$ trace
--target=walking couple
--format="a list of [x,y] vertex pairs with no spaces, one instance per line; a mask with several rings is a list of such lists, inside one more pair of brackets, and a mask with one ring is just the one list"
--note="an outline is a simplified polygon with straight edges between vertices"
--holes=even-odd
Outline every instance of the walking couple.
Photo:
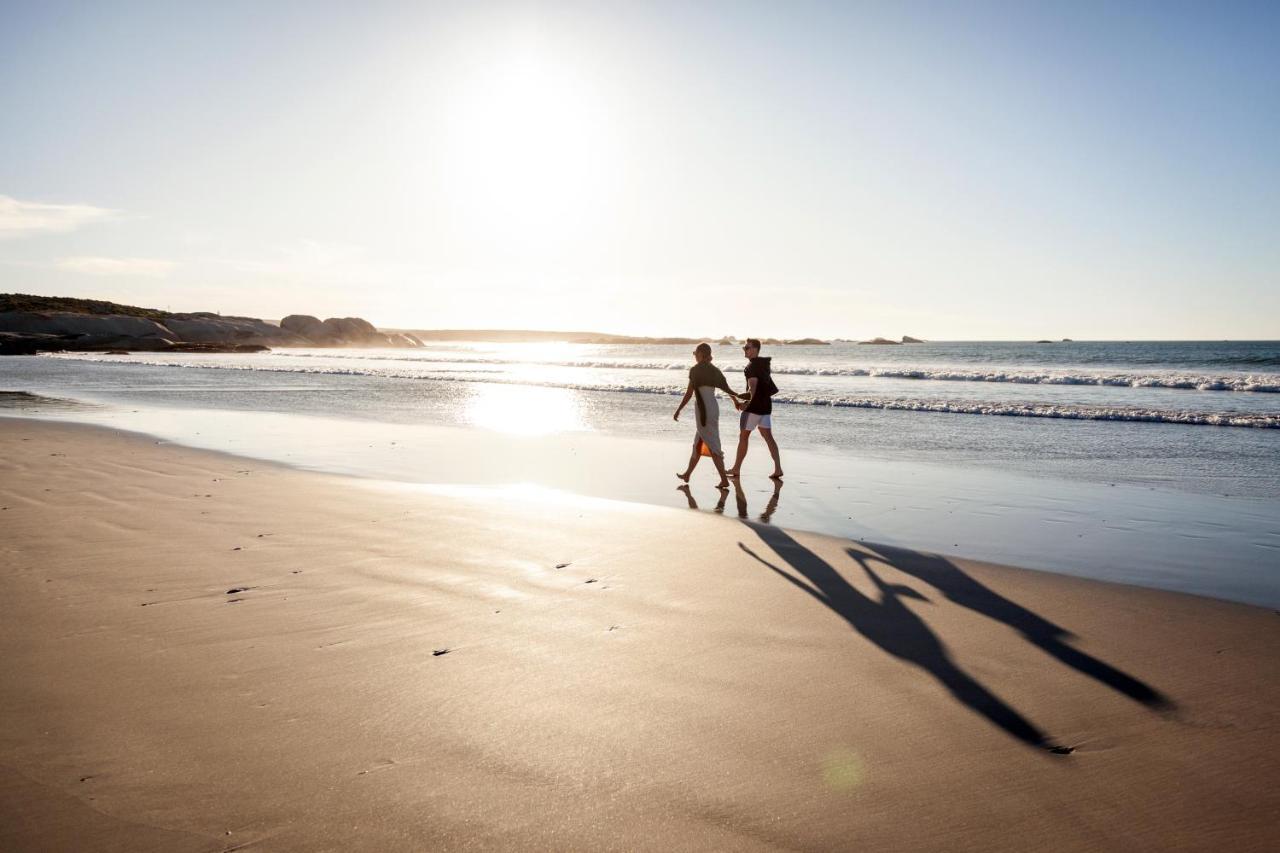
[[[691,456],[686,470],[676,476],[687,483],[702,455],[710,456],[721,478],[718,488],[729,488],[728,477],[738,477],[747,453],[751,432],[758,427],[773,459],[774,471],[770,478],[777,480],[783,476],[778,447],[772,435],[772,397],[778,390],[771,377],[770,358],[759,356],[761,346],[759,339],[749,338],[742,348],[748,363],[744,371],[747,383],[747,393],[739,395],[730,388],[722,372],[713,364],[710,344],[700,343],[694,350],[695,364],[690,370],[688,387],[673,417],[676,421],[691,398],[695,399],[697,412],[697,428]],[[717,388],[727,393],[741,413],[739,441],[734,466],[726,472],[719,434],[719,409],[715,394]]]

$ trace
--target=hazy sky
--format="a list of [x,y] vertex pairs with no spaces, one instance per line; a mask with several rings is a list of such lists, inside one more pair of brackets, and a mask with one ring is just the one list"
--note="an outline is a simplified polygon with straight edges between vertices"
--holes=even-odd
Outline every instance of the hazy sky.
[[588,329],[646,334],[968,338],[1280,338],[1280,2],[721,3],[62,3],[0,1],[0,289],[275,318],[290,313],[364,316],[382,326]]

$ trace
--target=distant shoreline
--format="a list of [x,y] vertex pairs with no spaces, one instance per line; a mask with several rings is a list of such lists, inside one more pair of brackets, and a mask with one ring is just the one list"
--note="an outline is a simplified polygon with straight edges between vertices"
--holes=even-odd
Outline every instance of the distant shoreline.
[[[459,341],[493,343],[558,343],[672,345],[695,344],[706,341],[724,345],[738,344],[740,339],[729,337],[632,336],[595,332],[487,329],[396,329],[380,326],[381,331],[394,334],[411,334],[424,341]],[[814,338],[793,339],[764,338],[762,342],[768,345],[827,345],[831,342]]]

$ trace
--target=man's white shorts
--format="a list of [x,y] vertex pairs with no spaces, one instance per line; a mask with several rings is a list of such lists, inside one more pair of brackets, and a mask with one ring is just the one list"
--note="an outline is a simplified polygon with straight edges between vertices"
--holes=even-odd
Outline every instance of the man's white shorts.
[[742,412],[740,418],[740,430],[751,432],[757,427],[762,427],[768,429],[772,429],[771,415],[767,414],[763,415],[746,412]]

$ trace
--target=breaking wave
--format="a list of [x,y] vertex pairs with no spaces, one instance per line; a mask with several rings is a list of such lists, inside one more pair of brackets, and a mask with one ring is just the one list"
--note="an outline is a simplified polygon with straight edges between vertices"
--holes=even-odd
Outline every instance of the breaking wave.
[[[1066,385],[1268,393],[1280,393],[1280,374],[1247,375],[1213,375],[1172,373],[1139,373],[1084,371],[1047,371],[994,369],[980,370],[933,367],[870,367],[778,367],[772,372],[777,375],[861,377],[929,381],[1003,383],[1034,385]],[[527,360],[489,357],[418,355],[373,355],[342,353],[289,353],[276,351],[271,355],[287,358],[317,358],[398,363],[500,365],[532,364],[555,367],[594,369],[667,371],[688,371],[688,362],[618,360]]]
[[[793,396],[781,394],[772,399],[781,404],[977,415],[1103,421],[1119,421],[1269,429],[1280,428],[1280,413],[1207,412],[1158,409],[1135,406],[1104,406],[1069,404],[936,400],[893,397]],[[114,364],[315,375],[366,376],[379,378],[445,382],[470,382],[545,387],[598,392],[664,395],[679,395],[684,389],[668,383],[637,384],[633,383],[565,382],[518,379],[506,376],[445,375],[398,371],[389,366],[374,369],[277,365],[247,362],[221,363],[146,357],[123,362],[112,360]],[[95,354],[54,354],[47,357],[87,361],[108,360]]]

